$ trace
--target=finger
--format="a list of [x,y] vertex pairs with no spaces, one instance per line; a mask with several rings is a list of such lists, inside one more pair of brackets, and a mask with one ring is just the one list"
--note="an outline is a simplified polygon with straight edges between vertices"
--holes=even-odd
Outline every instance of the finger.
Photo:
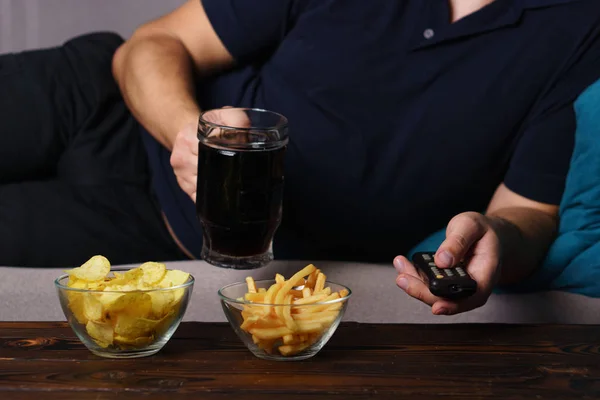
[[170,163],[177,175],[184,176],[190,175],[195,177],[197,174],[198,163],[198,159],[197,155],[190,154],[181,150],[178,146],[171,154],[170,159]]
[[181,139],[182,139],[185,150],[195,156],[199,155],[198,154],[198,146],[199,140],[197,134],[197,130],[192,127],[184,129],[181,134]]
[[446,232],[446,238],[437,251],[435,257],[435,261],[439,268],[444,268],[452,267],[466,256],[472,245],[482,238],[487,231],[487,225],[483,223],[481,215],[476,213],[464,213],[458,215],[452,219],[448,225]]
[[192,176],[191,174],[186,174],[184,175],[180,175],[182,176],[177,179],[181,180],[181,183],[185,185],[186,187],[191,188],[196,191],[197,181],[197,176],[195,175]]
[[407,274],[424,281],[426,280],[426,277],[418,271],[410,261],[406,257],[402,256],[397,256],[394,260],[393,264],[398,274]]
[[207,121],[217,125],[234,128],[247,128],[251,127],[251,121],[246,112],[242,109],[227,106],[220,109],[216,109],[205,113],[203,118]]
[[178,178],[177,177],[177,181],[180,187],[188,196],[192,197],[193,194],[196,193],[197,189],[196,183],[194,181],[193,183],[187,180]]
[[440,299],[432,308],[433,314],[445,314],[439,310],[447,310],[446,314],[451,315],[472,310],[485,305],[497,281],[499,272],[498,263],[500,258],[498,253],[499,245],[499,239],[493,230],[488,230],[473,248],[472,256],[467,260],[466,269],[471,276],[477,283],[477,290],[475,294],[468,298],[457,302],[453,302],[445,299]]
[[439,299],[430,292],[427,285],[424,282],[412,275],[402,273],[397,277],[396,281],[397,285],[409,295],[414,298],[422,302],[431,306]]

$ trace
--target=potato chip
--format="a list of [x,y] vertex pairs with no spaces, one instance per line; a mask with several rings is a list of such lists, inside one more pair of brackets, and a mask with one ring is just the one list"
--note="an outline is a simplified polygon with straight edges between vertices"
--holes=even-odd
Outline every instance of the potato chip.
[[143,264],[139,267],[142,272],[142,280],[144,284],[148,285],[152,285],[162,280],[165,276],[166,272],[166,268],[165,264],[154,262],[148,262]]
[[154,320],[132,316],[127,314],[120,314],[116,319],[114,330],[115,334],[121,336],[129,338],[146,337],[150,336],[161,320]]
[[114,343],[122,345],[125,345],[125,347],[146,347],[154,341],[154,336],[142,337],[133,338],[133,339],[127,337],[116,335],[114,338]]
[[154,292],[148,292],[151,300],[151,310],[153,314],[156,318],[161,318],[168,313],[168,311],[172,308],[172,304],[175,303],[174,295],[172,291],[165,292],[158,291]]
[[89,293],[83,293],[83,313],[86,319],[94,321],[102,320],[103,316],[103,309],[102,304],[93,294]]
[[109,304],[105,309],[108,312],[112,314],[121,313],[127,313],[128,315],[142,318],[146,318],[150,316],[152,309],[152,299],[148,293],[138,292],[134,292],[128,293],[122,295],[115,301]]
[[90,336],[94,339],[99,346],[105,348],[113,344],[114,338],[113,328],[110,324],[106,323],[100,323],[93,321],[89,321],[86,325],[86,330]]
[[112,290],[122,290],[122,288],[132,288],[129,290],[137,290],[139,284],[142,280],[143,275],[143,271],[138,267],[121,273],[115,272],[112,274],[116,277],[109,281],[111,287],[116,288]]
[[84,281],[90,282],[103,281],[110,271],[110,263],[105,257],[101,256],[94,256],[89,260],[81,266],[70,270],[67,270],[66,273]]
[[68,297],[68,306],[76,320],[83,325],[87,324],[88,320],[84,313],[84,304],[83,299],[85,294],[77,292],[71,292],[67,293]]
[[158,287],[165,288],[177,286],[181,285],[187,282],[189,278],[190,274],[179,270],[168,270],[165,274],[161,281],[158,283]]
[[170,327],[177,316],[185,290],[181,288],[167,291],[152,291],[152,289],[162,289],[180,285],[188,281],[190,277],[188,273],[177,270],[167,271],[164,263],[148,262],[127,271],[115,272],[110,276],[110,263],[103,256],[94,256],[80,267],[67,271],[69,275],[67,286],[74,289],[91,290],[95,292],[84,292],[70,291],[66,293],[67,304],[77,322],[85,326],[88,333],[98,345],[104,347],[113,346],[123,348],[139,348],[148,346]]
[[75,289],[87,289],[88,285],[86,281],[79,279],[72,275],[71,275],[67,284],[67,286],[68,286]]

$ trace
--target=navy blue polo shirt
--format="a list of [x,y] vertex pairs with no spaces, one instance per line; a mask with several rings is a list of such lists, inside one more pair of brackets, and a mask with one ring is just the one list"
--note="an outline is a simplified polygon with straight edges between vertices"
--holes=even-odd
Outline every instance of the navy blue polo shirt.
[[[600,76],[600,6],[597,0],[499,0],[452,24],[447,0],[202,0],[215,31],[237,61],[236,69],[198,83],[198,101],[203,110],[228,105],[266,108],[286,115],[290,123],[290,144],[286,159],[286,179],[283,221],[273,245],[277,258],[353,260],[388,262],[437,230],[459,212],[484,210],[498,185],[504,182],[511,190],[539,202],[559,204],[574,143],[575,118],[572,103],[580,93]],[[180,241],[198,258],[201,252],[201,231],[192,201],[179,189],[169,163],[169,153],[146,134],[146,140],[157,198]]]

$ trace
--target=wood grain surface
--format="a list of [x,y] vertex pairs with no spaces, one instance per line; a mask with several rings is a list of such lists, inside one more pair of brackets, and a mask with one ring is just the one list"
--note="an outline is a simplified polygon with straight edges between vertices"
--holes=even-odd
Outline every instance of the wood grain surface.
[[183,323],[164,349],[155,356],[132,360],[103,359],[92,354],[80,343],[66,323],[0,322],[0,400],[45,399],[81,400],[92,399],[286,399],[329,399],[335,397],[348,399],[399,398],[422,399],[600,399],[600,327],[591,325],[543,325],[537,326],[470,324],[410,325],[342,324],[326,347],[312,359],[296,362],[276,362],[257,359],[248,351],[227,324]]

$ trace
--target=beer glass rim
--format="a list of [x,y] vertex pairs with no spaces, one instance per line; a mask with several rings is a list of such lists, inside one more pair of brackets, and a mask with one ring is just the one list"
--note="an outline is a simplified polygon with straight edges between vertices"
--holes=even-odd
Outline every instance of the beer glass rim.
[[212,109],[201,112],[199,120],[203,124],[210,126],[214,128],[218,128],[233,129],[242,131],[271,130],[280,130],[284,129],[288,127],[288,122],[287,118],[283,115],[279,113],[273,111],[260,108],[244,107],[233,107],[224,109],[225,110],[236,110],[249,111],[274,115],[279,117],[280,119],[278,123],[272,126],[258,126],[242,127],[215,123],[207,120],[203,117],[208,113],[216,111],[218,109]]

